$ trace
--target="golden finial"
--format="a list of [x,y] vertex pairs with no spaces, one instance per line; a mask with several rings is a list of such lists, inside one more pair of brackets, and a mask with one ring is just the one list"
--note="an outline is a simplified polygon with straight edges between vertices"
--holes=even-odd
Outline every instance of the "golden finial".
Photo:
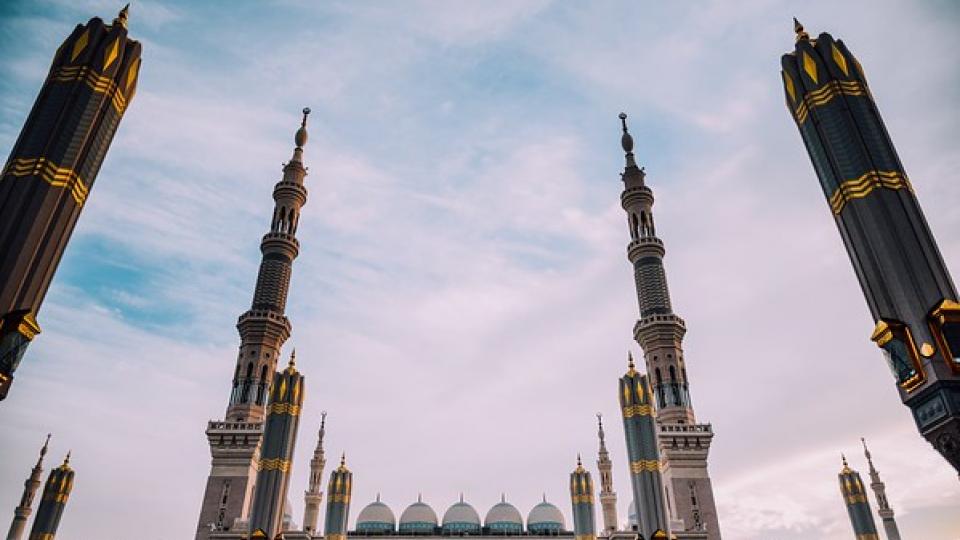
[[63,463],[60,467],[60,469],[70,469],[69,464],[71,456],[72,450],[68,450],[68,451],[64,459]]
[[296,364],[296,351],[295,346],[292,350],[288,365],[288,367],[293,368],[295,368]]
[[794,30],[796,34],[796,40],[798,41],[805,40],[809,40],[809,36],[807,32],[805,32],[802,24],[798,21],[795,16],[793,19],[794,26]]
[[635,365],[634,360],[632,356],[632,352],[628,351],[628,370],[627,375],[632,376],[636,374]]
[[345,467],[345,452],[343,452],[341,456],[340,466],[343,467]]
[[118,25],[126,29],[129,13],[129,8],[130,4],[128,2],[118,14],[116,18],[113,21],[113,25]]
[[841,453],[842,462],[843,466],[841,473],[844,474],[852,472],[848,465],[847,458],[846,460],[845,454]]

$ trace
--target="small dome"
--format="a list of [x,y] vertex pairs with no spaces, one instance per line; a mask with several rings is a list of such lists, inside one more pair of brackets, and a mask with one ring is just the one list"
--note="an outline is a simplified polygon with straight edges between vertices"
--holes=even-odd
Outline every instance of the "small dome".
[[438,519],[436,514],[430,506],[418,499],[418,501],[412,504],[405,509],[400,518],[399,533],[425,534],[433,534],[438,523]]
[[442,525],[444,533],[464,533],[479,534],[481,521],[478,514],[474,508],[468,503],[464,502],[462,496],[460,501],[452,505],[445,513],[443,517]]
[[530,512],[527,519],[527,525],[528,531],[532,534],[549,534],[558,532],[565,529],[565,523],[563,515],[557,507],[551,503],[547,502],[544,497],[544,501],[536,505]]
[[484,522],[485,527],[489,528],[492,533],[511,534],[518,534],[522,533],[523,525],[521,514],[512,504],[507,503],[503,497],[500,502],[493,506],[486,515]]
[[369,504],[361,510],[357,518],[356,527],[357,532],[367,532],[392,533],[395,531],[396,521],[394,514],[388,506],[380,501],[378,496],[377,500]]

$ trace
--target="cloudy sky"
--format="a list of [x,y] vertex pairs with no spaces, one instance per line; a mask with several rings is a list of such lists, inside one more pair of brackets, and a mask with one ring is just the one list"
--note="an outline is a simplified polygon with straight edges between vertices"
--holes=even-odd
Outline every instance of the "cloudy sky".
[[[595,412],[606,414],[622,520],[630,500],[625,451],[617,417],[616,380],[623,372],[637,310],[620,194],[619,111],[629,112],[639,159],[648,171],[675,309],[687,322],[686,354],[697,416],[717,431],[709,462],[725,538],[736,540],[848,539],[851,533],[836,481],[842,451],[865,473],[859,437],[867,436],[905,539],[960,539],[960,489],[955,472],[919,437],[877,349],[868,339],[873,323],[795,127],[783,104],[778,57],[793,46],[792,15],[814,32],[831,31],[858,55],[949,266],[960,271],[960,182],[959,63],[960,9],[948,0],[909,3],[890,0],[781,2],[770,0],[669,2],[298,2],[162,3],[143,0],[133,4],[129,32],[144,43],[142,77],[40,314],[43,333],[30,348],[10,397],[0,407],[0,510],[10,515],[45,433],[54,432],[49,467],[72,447],[77,479],[59,537],[155,540],[192,537],[210,461],[204,430],[208,420],[223,417],[239,338],[233,325],[251,300],[259,259],[258,244],[272,213],[271,191],[289,157],[302,106],[312,107],[305,160],[310,168],[288,313],[308,390],[290,493],[297,522],[321,409],[329,412],[326,447],[331,461],[343,450],[355,475],[354,514],[379,491],[397,514],[421,492],[440,514],[461,493],[483,513],[504,493],[525,514],[544,493],[570,517],[566,482],[577,452],[596,455]],[[11,148],[46,74],[51,54],[79,21],[114,17],[118,3],[98,0],[4,1],[0,11],[0,148]]]

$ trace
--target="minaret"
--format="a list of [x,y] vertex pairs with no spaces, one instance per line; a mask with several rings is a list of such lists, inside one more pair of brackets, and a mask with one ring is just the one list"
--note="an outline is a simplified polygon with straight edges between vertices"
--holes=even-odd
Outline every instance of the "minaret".
[[50,70],[0,176],[0,337],[0,401],[5,397],[12,383],[15,371],[28,345],[40,330],[36,316],[122,117],[136,90],[141,51],[140,43],[129,38],[127,30],[128,8],[125,7],[109,26],[97,16],[76,28],[55,53]]
[[856,540],[880,540],[861,479],[859,473],[849,468],[846,458],[842,456],[843,467],[838,476],[841,491],[852,525]]
[[345,467],[345,453],[341,458],[340,466],[331,473],[327,491],[328,499],[325,521],[324,540],[346,540],[352,487],[352,473]]
[[281,347],[290,335],[291,325],[284,312],[293,262],[299,251],[299,243],[295,235],[302,207],[305,203],[307,192],[303,182],[307,172],[303,162],[303,147],[307,140],[306,122],[310,109],[305,107],[301,124],[295,135],[295,147],[292,158],[283,168],[283,176],[272,191],[275,204],[270,230],[261,241],[262,261],[251,308],[240,316],[237,326],[241,340],[225,421],[209,421],[206,432],[211,450],[212,464],[202,501],[196,536],[196,540],[207,540],[211,531],[226,531],[232,528],[235,521],[248,516],[257,469],[257,463],[263,429],[265,408]]
[[305,379],[295,368],[295,352],[291,355],[288,367],[281,373],[276,373],[272,387],[258,466],[258,471],[249,524],[250,532],[263,531],[269,539],[275,537],[282,529],[284,504],[287,499],[288,488],[300,416],[305,390]]
[[62,465],[52,470],[45,485],[40,504],[28,540],[50,540],[54,539],[68,499],[73,486],[74,472],[69,465],[70,453],[68,452]]
[[571,473],[570,486],[572,502],[575,540],[596,540],[596,531],[594,505],[594,489],[590,472],[583,467],[579,453],[577,459],[577,468]]
[[869,472],[871,479],[871,487],[874,492],[878,507],[878,514],[881,518],[887,540],[901,540],[900,534],[894,516],[894,511],[890,507],[885,492],[885,485],[881,480],[878,472],[875,468],[873,463],[871,454],[868,449],[864,438],[860,438],[864,448],[864,453],[869,465]]
[[797,37],[794,50],[782,56],[782,76],[787,107],[796,123],[853,266],[875,324],[871,339],[881,348],[892,371],[902,402],[910,408],[919,431],[956,470],[960,471],[960,305],[956,289],[868,85],[862,67],[843,42],[824,32],[813,40],[794,19]]
[[327,413],[322,411],[317,445],[310,463],[310,475],[308,489],[304,492],[305,504],[303,530],[311,535],[318,534],[317,524],[320,506],[323,498],[322,487],[323,472],[326,464],[323,446],[323,440],[325,432],[325,420]]
[[663,476],[672,510],[684,523],[687,530],[707,530],[709,540],[720,540],[720,530],[707,461],[713,434],[711,424],[697,424],[691,401],[682,344],[686,330],[684,321],[673,312],[663,264],[665,249],[662,240],[657,237],[652,210],[654,199],[652,191],[645,183],[645,171],[637,165],[633,151],[634,142],[626,126],[626,114],[621,113],[622,133],[621,144],[626,156],[626,166],[621,176],[624,184],[620,202],[627,214],[630,239],[627,248],[627,256],[633,267],[641,318],[634,325],[634,337],[643,350],[647,371],[650,377],[658,412],[660,450],[663,458]]
[[657,413],[652,392],[646,375],[641,374],[636,371],[632,356],[628,354],[628,370],[619,383],[619,395],[623,418],[632,487],[639,531],[645,539],[670,538],[670,529],[668,520],[658,443]]
[[30,477],[24,482],[24,490],[21,499],[20,504],[15,508],[13,520],[7,536],[7,540],[21,540],[28,519],[32,511],[32,502],[36,492],[42,481],[42,474],[43,470],[42,465],[43,459],[47,452],[50,438],[50,434],[48,434],[45,442],[40,451],[38,460],[36,464],[32,469]]
[[618,523],[616,506],[617,498],[616,494],[613,490],[612,481],[612,463],[609,457],[609,453],[605,445],[605,435],[602,422],[602,415],[597,412],[599,445],[597,466],[600,473],[601,489],[599,496],[602,510],[604,526],[604,530],[607,534],[614,532],[618,529]]

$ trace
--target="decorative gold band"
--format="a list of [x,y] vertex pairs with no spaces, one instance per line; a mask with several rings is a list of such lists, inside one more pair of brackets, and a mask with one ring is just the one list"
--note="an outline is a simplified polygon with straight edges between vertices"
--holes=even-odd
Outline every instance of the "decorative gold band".
[[594,504],[594,498],[592,494],[587,494],[583,495],[572,495],[572,502],[574,505],[584,503]]
[[300,406],[295,404],[283,403],[274,403],[269,407],[268,412],[270,414],[274,414],[278,415],[283,414],[288,414],[292,416],[298,416],[300,413]]
[[574,540],[596,540],[596,536],[592,534],[585,534],[581,535],[575,535]]
[[344,503],[349,503],[351,498],[350,494],[336,494],[328,496],[328,502],[331,503],[341,502]]
[[292,463],[288,460],[284,460],[279,458],[273,458],[271,459],[263,459],[259,461],[258,468],[259,471],[266,471],[277,470],[283,472],[289,472]]
[[623,418],[630,418],[634,416],[652,416],[654,412],[651,405],[634,405],[630,406],[623,407]]
[[859,503],[866,503],[867,501],[865,494],[860,494],[856,495],[845,496],[846,504],[851,505]]
[[808,117],[810,109],[824,105],[831,101],[834,98],[840,95],[860,96],[867,95],[867,91],[859,81],[839,81],[835,80],[826,84],[822,87],[814,91],[807,93],[793,112],[796,120],[798,124],[803,124]]
[[866,533],[864,534],[857,534],[856,536],[856,540],[880,540],[879,534],[875,533]]
[[647,471],[652,472],[660,471],[660,465],[659,461],[655,460],[638,460],[630,463],[630,469],[632,473],[639,473],[643,471]]
[[835,215],[839,215],[848,201],[865,197],[878,188],[884,188],[892,190],[906,189],[912,192],[912,187],[906,176],[898,171],[875,171],[869,171],[858,178],[842,182],[830,197],[829,202],[831,209]]
[[11,175],[15,177],[37,176],[53,186],[67,188],[78,205],[82,206],[88,194],[89,189],[86,184],[77,173],[70,169],[61,167],[43,157],[38,158],[17,158],[10,161],[3,170],[2,176]]
[[61,68],[50,75],[49,80],[53,82],[69,82],[80,81],[86,84],[96,93],[102,93],[106,95],[111,99],[111,103],[119,114],[123,113],[127,105],[127,100],[116,84],[111,78],[100,75],[87,66],[74,66]]

